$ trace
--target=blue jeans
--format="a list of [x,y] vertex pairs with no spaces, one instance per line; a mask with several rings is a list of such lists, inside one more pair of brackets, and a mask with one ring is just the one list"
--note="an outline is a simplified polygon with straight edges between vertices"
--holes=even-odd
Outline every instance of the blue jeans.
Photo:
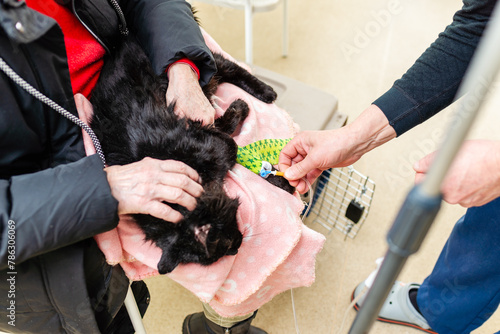
[[497,308],[500,302],[500,198],[483,206],[468,209],[465,215],[456,224],[431,274],[425,279],[417,295],[417,302],[423,315],[433,330],[441,334],[448,334],[469,333],[483,324],[493,313]]

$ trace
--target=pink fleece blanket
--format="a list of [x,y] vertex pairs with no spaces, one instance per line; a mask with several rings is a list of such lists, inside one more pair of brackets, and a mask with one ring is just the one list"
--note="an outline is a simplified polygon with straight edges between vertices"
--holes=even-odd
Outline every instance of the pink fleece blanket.
[[[228,317],[247,314],[257,309],[280,293],[291,288],[312,285],[315,277],[315,257],[322,247],[325,237],[302,224],[299,214],[304,207],[298,196],[291,195],[276,187],[240,165],[236,165],[226,176],[225,188],[230,197],[239,197],[241,203],[237,216],[239,228],[243,235],[243,242],[236,256],[227,256],[210,266],[191,264],[180,265],[172,272],[166,275],[192,292],[202,301],[208,304],[222,316]],[[156,268],[162,251],[150,242],[145,242],[143,233],[129,216],[121,216],[117,228],[94,237],[110,265],[120,264],[130,280],[139,280],[159,274]],[[234,99],[241,98],[249,104],[250,114],[234,137],[240,147],[261,139],[274,138],[290,138],[296,133],[297,127],[288,114],[274,104],[267,104],[257,99],[231,84],[221,84],[216,93],[217,113],[222,114]],[[86,122],[92,114],[92,105],[81,95],[76,95],[75,99],[80,118]],[[232,59],[210,36],[203,31],[205,39],[211,50],[219,52]],[[84,133],[87,155],[95,152],[90,138]]]

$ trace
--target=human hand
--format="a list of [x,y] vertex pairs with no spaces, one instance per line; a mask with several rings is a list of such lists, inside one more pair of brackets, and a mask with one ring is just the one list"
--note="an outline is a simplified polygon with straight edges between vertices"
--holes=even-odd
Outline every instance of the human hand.
[[[349,146],[343,146],[343,139],[346,135],[345,130],[342,128],[337,130],[319,131],[309,131],[301,132],[290,141],[282,150],[279,159],[279,170],[284,172],[284,176],[289,182],[293,186],[301,193],[308,191],[308,181],[311,185],[317,177],[325,170],[329,168],[347,166],[353,163],[359,159],[360,155],[351,154]],[[307,181],[303,180],[304,176]]]
[[[465,142],[451,166],[445,178],[441,187],[442,194],[445,201],[451,204],[459,204],[465,207],[481,206],[500,196],[500,142],[496,141],[480,140],[473,140]],[[436,155],[435,151],[414,164],[414,168],[416,172],[415,180],[416,184],[422,182],[430,166]]]
[[105,167],[112,194],[118,202],[118,214],[131,214],[135,213],[148,214],[172,222],[178,222],[183,218],[181,214],[163,202],[175,203],[183,206],[192,211],[197,203],[196,198],[202,194],[203,189],[199,182],[198,173],[190,167],[181,162],[172,160],[161,160],[146,158],[141,161],[121,166]]
[[176,102],[174,112],[179,116],[201,121],[204,125],[213,124],[215,116],[215,110],[204,94],[199,84],[197,75],[188,64],[182,63],[174,63],[169,67],[168,72],[169,83],[166,94],[166,98],[167,104]]
[[300,193],[304,193],[308,190],[308,186],[303,177],[312,184],[322,171],[331,168],[348,166],[360,159],[363,154],[395,137],[396,133],[381,110],[376,105],[371,105],[352,123],[339,129],[324,131],[308,131],[300,133],[291,140],[282,150],[279,160],[279,170],[285,173],[285,177]]

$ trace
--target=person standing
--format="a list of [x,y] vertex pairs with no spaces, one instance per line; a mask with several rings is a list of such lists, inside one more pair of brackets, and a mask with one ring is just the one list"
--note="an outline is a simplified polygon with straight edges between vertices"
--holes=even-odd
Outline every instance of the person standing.
[[[456,224],[432,272],[421,284],[396,282],[379,315],[379,319],[420,329],[432,333],[469,333],[483,324],[497,308],[500,302],[500,268],[497,263],[500,256],[500,141],[478,140],[465,142],[442,186],[443,199],[448,203],[461,205],[468,208],[467,212]],[[352,123],[340,129],[335,130],[300,133],[285,146],[280,155],[279,168],[292,185],[302,192],[307,191],[306,179],[310,182],[314,181],[322,171],[329,168],[346,166],[355,162],[366,153],[401,135],[451,104],[497,1],[493,0],[464,0],[462,9],[455,14],[452,22],[417,60],[413,66],[384,94],[377,99]],[[420,182],[425,175],[434,157],[434,152],[415,164],[416,181]],[[358,295],[363,288],[362,284],[356,287],[354,295]]]

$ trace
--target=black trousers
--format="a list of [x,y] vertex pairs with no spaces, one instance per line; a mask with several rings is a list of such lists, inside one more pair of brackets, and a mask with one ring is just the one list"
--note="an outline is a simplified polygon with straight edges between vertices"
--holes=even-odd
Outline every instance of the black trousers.
[[[123,304],[130,282],[119,265],[111,266],[106,263],[104,256],[93,241],[86,252],[84,264],[87,288],[94,314],[101,333],[106,334],[133,334],[135,333],[127,311]],[[132,283],[131,287],[142,317],[144,315],[149,304],[150,296],[146,284],[142,281],[137,281]]]

